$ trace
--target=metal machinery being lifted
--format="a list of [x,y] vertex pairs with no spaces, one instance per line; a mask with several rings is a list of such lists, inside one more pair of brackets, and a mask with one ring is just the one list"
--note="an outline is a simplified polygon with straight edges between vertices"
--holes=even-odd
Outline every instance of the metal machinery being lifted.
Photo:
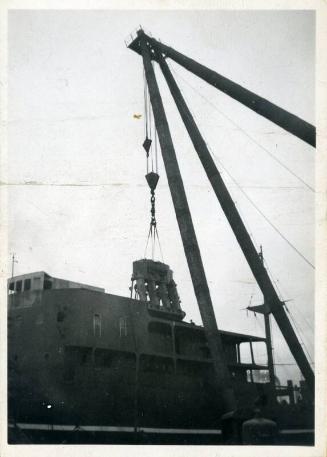
[[305,380],[313,400],[314,396],[314,373],[285,311],[284,306],[277,293],[262,261],[262,254],[257,252],[231,197],[212,158],[205,142],[167,64],[166,60],[170,58],[218,89],[314,147],[315,143],[315,127],[294,115],[284,110],[171,48],[156,40],[140,29],[132,40],[128,47],[142,56],[144,69],[164,164],[185,253],[208,343],[212,356],[218,387],[222,395],[225,411],[231,411],[237,409],[237,400],[230,381],[230,374],[225,361],[208,285],[180,171],[163,104],[151,61],[157,62],[165,78],[185,126],[220,204],[252,272],[264,296],[264,305],[255,309],[266,315],[272,314]]

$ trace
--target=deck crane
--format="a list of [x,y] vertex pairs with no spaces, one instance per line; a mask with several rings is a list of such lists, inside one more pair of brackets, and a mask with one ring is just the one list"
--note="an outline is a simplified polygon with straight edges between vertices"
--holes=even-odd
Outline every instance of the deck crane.
[[175,80],[165,60],[170,57],[188,70],[258,113],[314,147],[315,143],[315,128],[303,120],[233,82],[204,66],[156,40],[140,29],[132,40],[128,47],[142,56],[145,75],[148,86],[153,113],[174,208],[193,285],[212,358],[216,375],[217,384],[221,392],[226,411],[234,410],[238,405],[231,386],[230,375],[225,360],[202,260],[182,179],[163,104],[152,64],[152,59],[158,63],[167,83],[185,126],[218,200],[255,278],[264,296],[265,306],[273,316],[283,335],[313,397],[314,393],[314,373],[285,311],[283,303],[280,299],[255,247],[212,157]]

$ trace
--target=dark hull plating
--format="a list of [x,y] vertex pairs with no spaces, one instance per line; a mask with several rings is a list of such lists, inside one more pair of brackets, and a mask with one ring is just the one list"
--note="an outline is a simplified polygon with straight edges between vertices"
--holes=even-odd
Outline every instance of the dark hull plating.
[[[79,289],[60,289],[47,291],[31,291],[9,296],[9,407],[10,439],[17,443],[21,439],[34,442],[136,442],[173,442],[198,443],[221,442],[220,418],[223,413],[219,393],[215,387],[212,364],[202,327],[161,316],[160,311],[153,313],[144,302],[94,291]],[[237,346],[248,337],[228,332],[221,332],[228,363],[233,373],[233,381],[240,405],[244,408],[251,408],[258,393],[270,392],[271,384],[247,383],[247,371],[249,367],[238,360]]]

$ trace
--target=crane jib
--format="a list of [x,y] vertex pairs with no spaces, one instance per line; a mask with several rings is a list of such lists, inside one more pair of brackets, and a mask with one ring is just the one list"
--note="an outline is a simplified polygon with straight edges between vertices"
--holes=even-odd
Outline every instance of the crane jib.
[[[159,42],[149,37],[141,30],[138,34],[138,40],[131,43],[130,48],[142,54],[144,63],[150,72],[149,62],[144,58],[145,54],[158,62],[192,142],[220,204],[257,282],[290,350],[302,373],[313,396],[314,392],[314,374],[301,345],[269,276],[255,247],[221,176],[212,158],[205,142],[181,93],[172,75],[166,62],[165,57],[173,55],[172,51],[168,52],[167,48]],[[180,202],[181,189],[176,190],[177,184],[181,188],[185,197],[185,208],[180,212],[180,208],[175,208],[184,247],[205,330],[208,336],[208,342],[210,347],[210,336],[212,332],[212,321],[216,322],[209,294],[204,301],[203,291],[207,289],[206,279],[198,247],[182,181],[176,158],[166,166],[167,175],[169,180],[169,174],[173,176],[170,187],[174,204],[176,191]],[[161,148],[163,156],[167,153],[167,132],[171,142],[168,146],[175,156],[167,123],[167,131],[162,132],[162,116],[166,119],[158,87],[152,93],[151,100],[159,137],[162,142]],[[218,364],[224,365],[224,361],[219,352],[219,347],[215,347],[211,353],[218,358]],[[184,246],[192,239],[192,243],[188,246]],[[194,256],[190,259],[192,248]],[[186,229],[191,226],[192,230]],[[208,303],[210,309],[206,308]],[[196,74],[192,69],[187,68]]]
[[[283,109],[266,99],[245,88],[205,66],[157,40],[149,36],[144,33],[146,40],[166,57],[170,58],[183,67],[224,93],[265,118],[312,146],[316,148],[316,127],[297,116]],[[140,53],[138,41],[136,39],[128,46],[133,50]]]

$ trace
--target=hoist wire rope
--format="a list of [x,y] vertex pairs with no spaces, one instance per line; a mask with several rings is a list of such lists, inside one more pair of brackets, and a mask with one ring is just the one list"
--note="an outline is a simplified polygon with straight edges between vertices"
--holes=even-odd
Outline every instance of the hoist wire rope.
[[158,227],[155,227],[156,237],[157,235],[158,244],[159,248],[162,261],[164,262],[163,253],[161,246],[160,240],[159,238],[159,234],[157,228]]
[[[148,102],[149,120],[149,137],[151,140],[152,142],[152,108],[150,100],[150,97],[148,97]],[[151,143],[149,152],[151,157],[151,170],[153,173],[154,169],[153,156],[153,152],[152,143]]]
[[[157,141],[157,134],[154,117],[152,115],[152,107],[147,84],[145,76],[145,71],[143,68],[144,95],[144,111],[145,133],[146,139],[150,139],[152,141],[152,123],[153,121],[154,147],[154,152],[153,154],[152,142],[149,148],[149,153],[146,154],[147,159],[146,166],[148,174],[149,172],[149,168],[148,164],[150,154],[151,156],[151,171],[153,172],[155,168],[156,173],[158,172]],[[156,224],[151,219],[150,227],[148,233],[146,244],[144,252],[144,258],[146,258],[148,248],[150,238],[151,240],[151,250],[152,258],[154,261],[156,240],[157,239],[158,244],[162,261],[163,259],[163,255],[161,245],[157,228]]]
[[[312,268],[315,269],[315,267],[288,239],[270,220],[247,194],[242,187],[238,182],[231,174],[226,167],[222,164],[221,160],[215,155],[209,146],[205,138],[203,137],[209,152],[213,158],[217,161],[237,187],[251,204],[259,213],[266,221],[293,250]],[[176,76],[175,70],[170,67]],[[192,114],[196,120],[196,118],[193,113]]]
[[157,131],[155,127],[154,132],[155,132],[154,135],[155,151],[155,166],[156,172],[158,175],[158,144]]
[[[143,73],[144,93],[144,133],[146,140],[148,137],[148,89],[145,74],[145,70],[143,67]],[[146,166],[147,174],[149,171],[149,155],[147,151],[146,153]]]
[[145,135],[147,139],[148,137],[148,112],[147,89],[147,84],[145,75],[145,71],[143,68],[143,72],[144,90],[144,113],[145,131]]
[[149,242],[150,239],[151,241],[151,255],[153,259],[153,238],[152,227],[150,226],[146,243],[146,245],[144,253],[144,258],[147,258],[147,253]]
[[291,175],[297,179],[305,186],[311,191],[315,193],[315,189],[306,182],[299,176],[270,151],[262,145],[245,130],[240,126],[231,118],[222,111],[210,100],[209,100],[180,75],[179,73],[172,69],[176,76],[181,79],[196,93],[206,102],[211,105],[211,106],[231,123],[254,143],[265,152],[283,168],[288,171]]
[[153,232],[152,243],[152,247],[151,245],[152,251],[152,260],[154,260],[155,248],[155,231]]
[[152,260],[154,260],[155,250],[155,240],[157,239],[158,244],[159,248],[160,254],[162,261],[164,261],[163,253],[161,245],[158,230],[155,226],[153,230],[151,225],[148,234],[145,248],[144,253],[144,258],[146,258],[147,249],[148,249],[149,240],[151,239],[152,244],[151,245]]
[[146,258],[146,255],[149,241],[151,234],[151,225],[150,227],[148,233],[146,244],[144,252],[144,258]]

